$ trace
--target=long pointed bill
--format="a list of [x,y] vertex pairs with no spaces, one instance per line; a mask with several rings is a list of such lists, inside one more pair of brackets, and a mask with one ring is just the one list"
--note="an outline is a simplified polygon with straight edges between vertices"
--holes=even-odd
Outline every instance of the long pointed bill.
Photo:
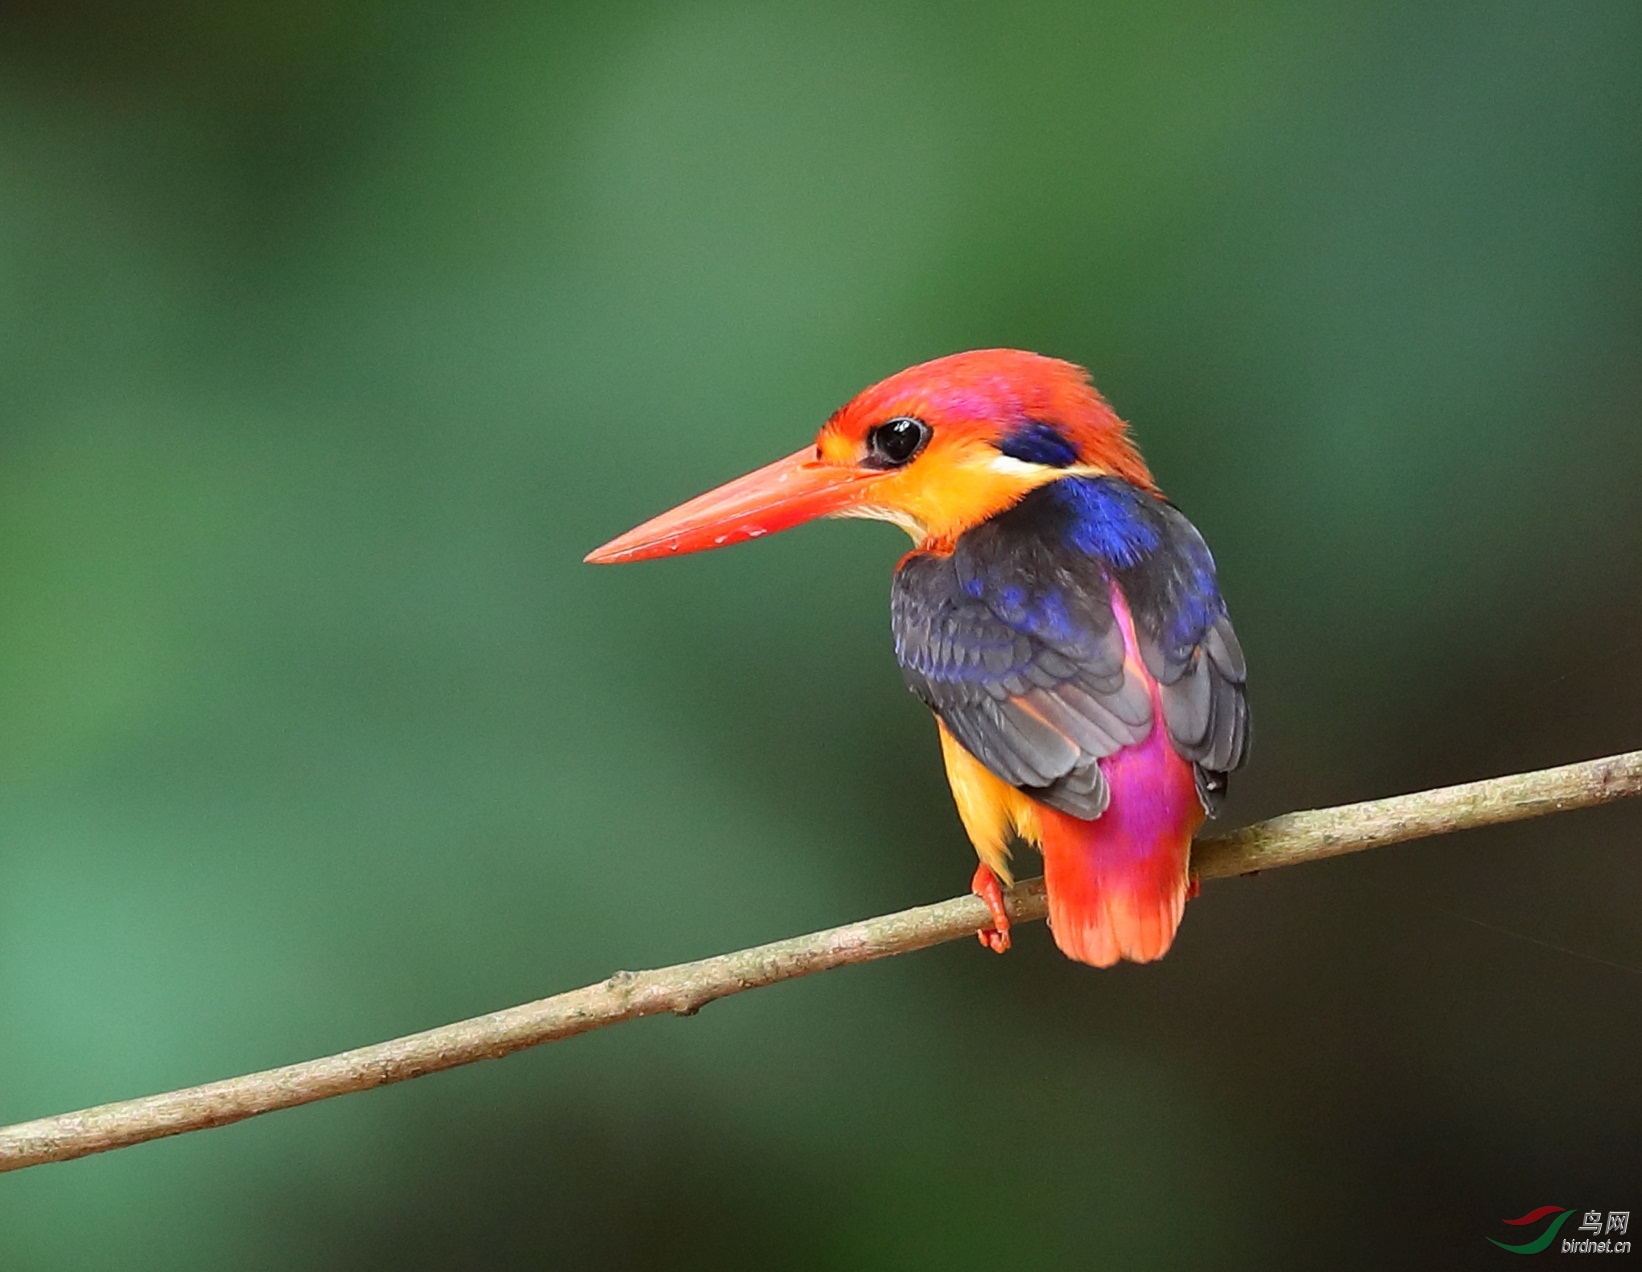
[[759,469],[658,516],[598,548],[585,558],[587,563],[610,564],[657,558],[711,549],[774,533],[845,509],[857,501],[865,487],[882,473],[819,463],[811,446],[801,451]]

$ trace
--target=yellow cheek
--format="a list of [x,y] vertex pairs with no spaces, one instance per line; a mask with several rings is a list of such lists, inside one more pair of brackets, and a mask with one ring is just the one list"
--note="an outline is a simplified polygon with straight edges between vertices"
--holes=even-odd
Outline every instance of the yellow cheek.
[[1007,460],[989,445],[972,443],[931,449],[903,471],[885,479],[872,491],[872,502],[906,513],[922,530],[921,540],[926,546],[947,544],[967,529],[1012,506],[1034,488],[1065,474],[1061,470]]
[[[948,548],[959,534],[1012,506],[1033,489],[1072,472],[1094,471],[1081,465],[1074,469],[1058,469],[1007,458],[985,439],[970,437],[956,439],[938,434],[925,451],[904,469],[874,479],[855,505],[834,515],[882,520],[901,526],[921,548]],[[828,427],[817,438],[817,454],[823,463],[854,467],[861,462],[861,443]]]

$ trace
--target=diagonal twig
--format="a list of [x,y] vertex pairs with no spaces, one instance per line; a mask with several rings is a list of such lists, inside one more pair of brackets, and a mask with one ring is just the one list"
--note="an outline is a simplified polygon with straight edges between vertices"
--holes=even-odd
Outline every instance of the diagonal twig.
[[[649,971],[617,973],[602,982],[537,1001],[338,1054],[157,1095],[126,1100],[0,1128],[0,1172],[76,1158],[405,1080],[546,1043],[632,1019],[665,1013],[689,1015],[723,996],[832,968],[900,954],[967,936],[990,921],[984,902],[965,896],[745,950]],[[1289,814],[1195,844],[1192,867],[1200,879],[1221,878],[1339,855],[1388,844],[1605,803],[1642,792],[1642,750],[1565,766],[1332,808]],[[1041,880],[1027,880],[1008,892],[1009,911],[1017,922],[1042,918],[1046,910]]]

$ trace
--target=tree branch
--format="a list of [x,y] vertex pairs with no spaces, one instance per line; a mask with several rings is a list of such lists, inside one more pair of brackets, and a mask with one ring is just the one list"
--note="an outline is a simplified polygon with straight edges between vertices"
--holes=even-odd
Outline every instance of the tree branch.
[[[882,958],[969,936],[989,920],[981,899],[965,896],[767,945],[652,971],[618,973],[595,985],[355,1050],[172,1092],[119,1102],[0,1128],[0,1171],[75,1158],[405,1080],[546,1043],[632,1019],[670,1012],[688,1016],[719,997],[832,968]],[[1195,844],[1192,866],[1200,879],[1224,878],[1459,830],[1600,804],[1642,792],[1642,750],[1562,767],[1333,808],[1290,814]],[[1008,894],[1009,911],[1016,922],[1042,918],[1046,912],[1041,879],[1018,883]]]

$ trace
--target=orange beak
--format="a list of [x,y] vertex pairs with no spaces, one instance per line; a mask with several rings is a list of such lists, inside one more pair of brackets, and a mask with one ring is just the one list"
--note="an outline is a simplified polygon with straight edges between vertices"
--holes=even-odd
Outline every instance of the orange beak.
[[823,516],[836,514],[855,504],[880,471],[824,464],[816,459],[813,445],[737,479],[654,518],[601,546],[584,559],[591,564],[611,564],[656,558],[711,549],[771,534]]

